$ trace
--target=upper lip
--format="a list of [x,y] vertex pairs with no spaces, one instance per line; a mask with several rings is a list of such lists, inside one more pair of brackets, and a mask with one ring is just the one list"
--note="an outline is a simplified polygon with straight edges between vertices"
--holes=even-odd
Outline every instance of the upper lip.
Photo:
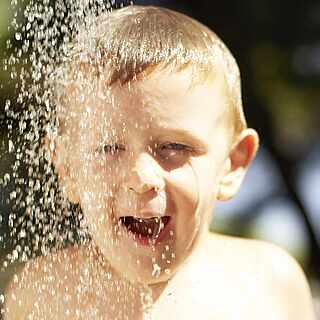
[[120,217],[130,216],[136,218],[146,219],[155,218],[160,218],[169,215],[158,212],[153,211],[146,208],[143,208],[134,213],[126,214],[121,214]]
[[137,218],[141,218],[143,219],[159,217],[159,218],[165,216],[168,208],[165,200],[160,198],[154,198],[146,202],[144,201],[137,201],[130,203],[118,203],[117,208],[118,214],[119,212],[119,217],[130,216]]
[[114,207],[116,214],[117,218],[128,216],[145,219],[165,216],[168,211],[168,201],[166,193],[163,191],[156,196],[152,197],[146,194],[140,195],[130,192],[125,193],[123,189],[115,199]]

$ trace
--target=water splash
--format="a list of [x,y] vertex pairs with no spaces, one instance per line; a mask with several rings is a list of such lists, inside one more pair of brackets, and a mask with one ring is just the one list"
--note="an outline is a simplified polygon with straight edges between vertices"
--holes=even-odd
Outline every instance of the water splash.
[[[127,29],[121,27],[122,19],[109,35],[112,19],[103,19],[101,29],[95,25],[97,16],[116,7],[116,2],[59,0],[28,3],[23,11],[25,21],[15,29],[14,36],[17,46],[16,52],[6,60],[5,66],[16,84],[17,101],[8,100],[6,104],[6,116],[9,133],[7,152],[15,158],[11,172],[3,175],[2,183],[15,185],[9,197],[13,207],[8,220],[11,238],[15,239],[14,247],[3,265],[17,261],[24,262],[39,255],[46,256],[44,260],[38,259],[38,265],[27,264],[23,274],[13,280],[37,296],[35,308],[31,317],[40,318],[44,311],[50,314],[63,310],[65,316],[97,318],[108,302],[108,295],[114,296],[114,303],[110,305],[111,319],[131,319],[135,311],[135,304],[142,305],[144,312],[152,305],[152,293],[148,286],[132,284],[110,271],[104,257],[110,258],[116,270],[134,277],[138,282],[145,276],[150,283],[170,278],[178,265],[184,257],[182,251],[175,241],[184,228],[176,228],[174,224],[174,204],[168,209],[169,198],[164,190],[164,181],[169,179],[179,185],[178,190],[183,196],[183,211],[188,217],[195,213],[194,230],[190,230],[189,238],[184,237],[183,249],[188,250],[196,236],[200,222],[197,212],[200,202],[197,186],[199,181],[192,164],[185,161],[192,150],[181,144],[154,140],[151,134],[145,139],[148,143],[148,154],[144,149],[142,161],[153,165],[147,173],[151,177],[157,168],[156,182],[145,183],[149,188],[152,184],[158,201],[148,201],[149,208],[139,207],[138,192],[128,192],[127,187],[116,190],[119,202],[126,203],[122,217],[117,217],[113,209],[114,176],[122,182],[129,171],[112,157],[125,150],[121,142],[122,137],[127,136],[130,145],[135,144],[136,140],[129,141],[129,129],[133,133],[149,132],[153,115],[142,121],[126,111],[126,103],[120,103],[123,93],[129,101],[140,95],[134,83],[136,72],[142,72],[147,65],[137,66],[144,58],[148,62],[149,41],[145,40],[140,18],[135,18]],[[167,27],[161,16],[156,13],[151,20],[150,15],[145,15],[145,25],[152,27],[151,40],[159,30],[164,32],[163,39],[173,34],[179,50],[171,49],[171,42],[163,47],[161,42],[155,41],[156,49],[152,57],[156,64],[163,58],[162,49],[176,65],[196,62],[194,69],[199,68],[199,62],[207,62],[198,51],[196,55],[189,52],[181,42],[182,34]],[[59,154],[80,158],[82,173],[77,175],[77,162],[72,169],[65,166],[69,180],[81,177],[81,208],[91,220],[86,230],[80,206],[73,204],[65,198],[67,192],[71,201],[78,202],[76,193],[54,172],[59,170]],[[115,68],[113,76],[121,82],[121,94],[117,94],[117,86],[112,90],[101,57],[107,49]],[[58,146],[70,146],[75,132],[80,139],[76,141],[79,151],[75,156],[71,149],[66,148],[68,152],[55,152],[58,139],[67,139]],[[131,26],[137,27],[135,42],[130,37],[123,46],[117,32],[122,29],[124,36],[131,35]],[[24,275],[28,276],[28,268],[39,276],[30,283],[23,283]],[[158,217],[133,216],[144,209],[146,215],[151,212]],[[125,48],[119,68],[117,57],[119,48]],[[59,250],[72,243],[78,252]],[[99,248],[91,248],[89,232]],[[119,15],[123,19],[130,12],[123,10]],[[130,70],[125,70],[129,65],[128,54],[133,62]],[[42,293],[50,294],[50,304],[46,304],[46,296]],[[76,119],[77,128],[70,123],[70,118]],[[141,254],[142,247],[148,245],[147,253]],[[183,175],[173,169],[184,167]],[[99,146],[91,146],[94,140],[99,140]],[[144,107],[148,97],[138,104]],[[158,21],[158,30],[151,25]],[[116,126],[111,124],[114,118],[118,121]],[[129,148],[128,159],[134,153]],[[148,96],[150,91],[146,90],[142,96]],[[108,36],[100,37],[99,31]],[[77,38],[75,49],[72,41]],[[61,90],[54,90],[61,84]],[[70,67],[75,58],[79,59]],[[61,293],[60,287],[67,288]],[[150,8],[153,13],[158,9]],[[93,96],[94,103],[89,99]],[[88,305],[87,311],[82,310]]]
[[[11,172],[5,174],[2,178],[4,187],[10,182],[16,186],[15,190],[11,192],[12,210],[9,216],[10,236],[16,238],[21,248],[19,256],[28,256],[41,253],[46,254],[48,249],[53,246],[63,246],[66,241],[73,241],[78,237],[82,237],[83,233],[75,235],[70,223],[76,218],[72,214],[73,209],[72,205],[65,202],[59,191],[56,175],[49,161],[50,156],[43,144],[45,136],[53,125],[55,108],[52,104],[52,88],[49,83],[56,66],[62,63],[67,57],[72,46],[72,42],[79,30],[85,28],[91,24],[95,17],[106,11],[128,4],[124,2],[93,0],[84,0],[78,1],[64,0],[48,1],[32,1],[28,2],[24,1],[21,9],[16,0],[11,2],[15,13],[11,26],[14,31],[15,44],[11,40],[7,44],[7,49],[16,46],[14,52],[4,62],[4,69],[10,72],[11,79],[15,83],[17,100],[7,100],[5,107],[7,129],[9,137],[7,151],[15,156]],[[13,254],[8,258],[13,261],[17,258],[17,254]],[[21,11],[24,19],[17,19]],[[32,250],[26,243],[32,243]]]
[[[52,103],[52,92],[51,82],[56,66],[64,62],[68,57],[73,40],[81,29],[89,28],[97,16],[103,13],[132,3],[132,1],[123,1],[119,3],[115,1],[90,0],[22,1],[22,5],[15,0],[11,0],[11,5],[15,13],[10,27],[14,35],[14,40],[6,42],[8,52],[15,46],[14,52],[5,59],[3,66],[15,88],[16,99],[7,99],[5,106],[5,119],[8,135],[7,152],[13,159],[11,170],[0,177],[0,182],[3,187],[13,186],[10,195],[11,210],[8,217],[9,235],[10,239],[13,243],[13,249],[2,264],[4,269],[16,262],[23,262],[40,255],[46,255],[50,252],[59,250],[69,244],[74,244],[87,241],[89,237],[86,229],[82,225],[82,214],[79,208],[66,200],[59,186],[57,176],[50,160],[51,156],[44,144],[46,136],[51,134],[55,124],[55,107]],[[4,303],[5,298],[2,294],[0,304]]]

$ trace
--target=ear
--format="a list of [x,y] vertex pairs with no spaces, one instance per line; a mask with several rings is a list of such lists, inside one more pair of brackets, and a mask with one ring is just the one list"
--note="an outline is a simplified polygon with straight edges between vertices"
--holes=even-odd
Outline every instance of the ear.
[[50,158],[53,164],[59,180],[59,184],[62,189],[63,193],[71,203],[79,203],[79,197],[76,188],[75,180],[70,170],[67,159],[64,155],[66,153],[61,146],[61,142],[59,143],[60,138],[56,137],[54,138],[52,137],[46,136],[44,142],[44,146],[46,150],[49,154],[49,158]]
[[217,197],[218,200],[223,201],[233,198],[238,191],[247,171],[250,164],[254,158],[258,149],[259,141],[258,135],[255,130],[251,129],[245,129],[239,136],[231,149],[229,156],[226,160],[224,167],[224,171],[219,187]]

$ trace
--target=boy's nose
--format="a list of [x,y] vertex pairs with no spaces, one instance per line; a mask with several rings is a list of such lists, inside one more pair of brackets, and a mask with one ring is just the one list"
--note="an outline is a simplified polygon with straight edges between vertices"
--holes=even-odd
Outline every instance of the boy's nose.
[[164,189],[165,183],[161,174],[161,169],[157,162],[153,158],[152,156],[147,153],[142,153],[136,160],[132,169],[129,173],[128,181],[127,184],[127,188],[132,190],[140,194],[153,190],[156,192],[159,192]]

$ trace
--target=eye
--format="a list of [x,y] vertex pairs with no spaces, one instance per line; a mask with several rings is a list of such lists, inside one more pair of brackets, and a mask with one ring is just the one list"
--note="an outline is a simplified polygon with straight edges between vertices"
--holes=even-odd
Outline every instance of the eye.
[[100,147],[96,150],[96,154],[103,154],[114,155],[118,154],[123,151],[125,151],[125,147],[122,145],[118,144],[114,143],[116,144],[105,144]]
[[160,150],[167,150],[182,151],[189,150],[191,149],[187,146],[182,144],[176,143],[168,143],[160,146]]
[[158,147],[158,152],[161,157],[162,158],[167,160],[168,159],[174,159],[189,156],[192,151],[192,148],[186,145],[178,143],[165,143],[167,144],[163,144]]

